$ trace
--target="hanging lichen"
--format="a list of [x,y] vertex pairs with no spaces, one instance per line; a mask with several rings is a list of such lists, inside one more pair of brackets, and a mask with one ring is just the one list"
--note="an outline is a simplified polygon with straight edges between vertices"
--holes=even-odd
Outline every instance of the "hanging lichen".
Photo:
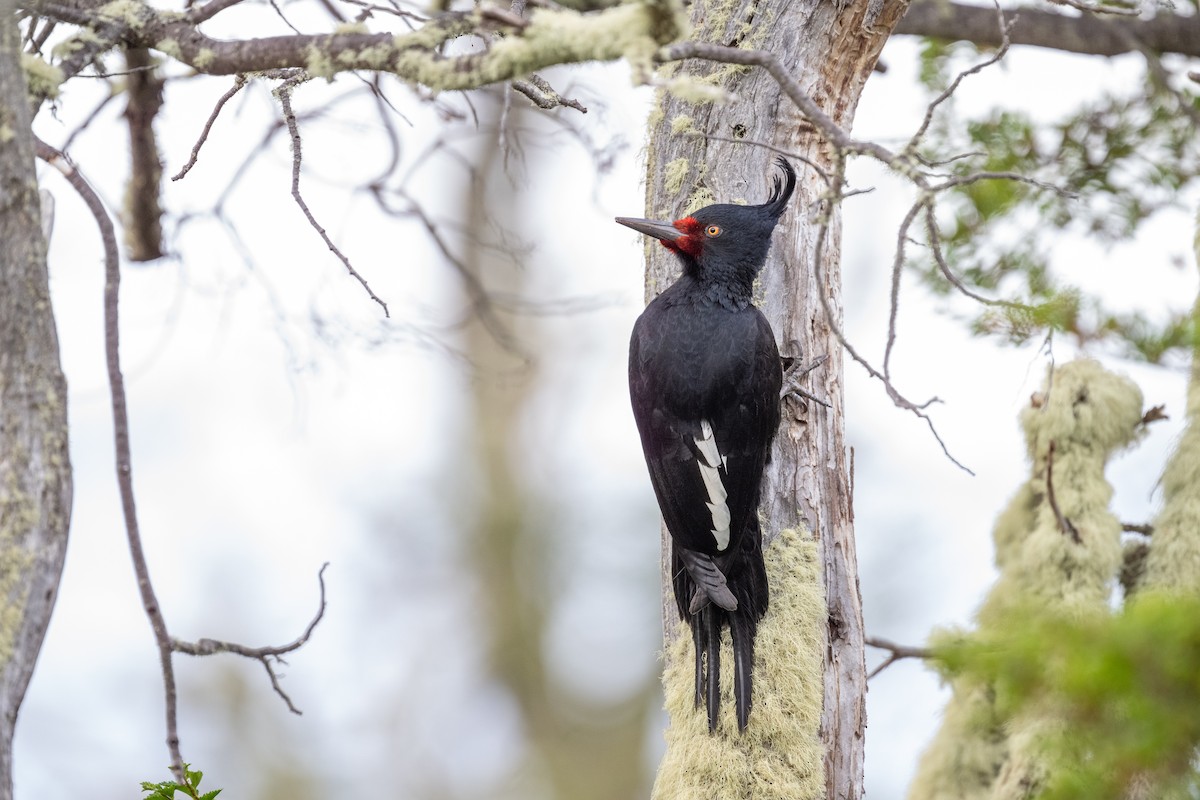
[[[1165,468],[1161,480],[1164,506],[1152,525],[1153,530],[1138,583],[1140,589],[1195,593],[1200,592],[1200,334],[1200,299],[1193,309],[1193,359],[1187,397],[1186,424],[1175,450]],[[1197,262],[1200,263],[1200,247],[1197,247]]]
[[[1113,492],[1103,473],[1111,454],[1135,441],[1142,428],[1142,394],[1129,379],[1109,373],[1095,361],[1082,359],[1055,369],[1020,417],[1032,466],[1031,475],[999,517],[993,532],[1000,575],[978,612],[976,637],[985,638],[1003,631],[1031,613],[1080,615],[1104,614],[1121,561],[1120,522],[1107,508]],[[1005,721],[997,710],[994,687],[972,675],[957,675],[951,678],[952,695],[940,730],[922,758],[908,796],[917,800],[1005,799],[1034,796],[1045,775],[1039,740],[1053,732],[1055,721],[1035,714]],[[935,638],[934,647],[966,634],[950,632]]]

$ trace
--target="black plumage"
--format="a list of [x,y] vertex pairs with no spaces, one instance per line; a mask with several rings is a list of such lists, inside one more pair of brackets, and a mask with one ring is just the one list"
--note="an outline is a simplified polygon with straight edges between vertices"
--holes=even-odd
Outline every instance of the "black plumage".
[[763,473],[780,419],[781,366],[775,338],[767,320],[752,303],[753,282],[765,262],[774,229],[794,190],[796,173],[784,159],[778,159],[783,177],[776,177],[770,199],[760,206],[711,205],[672,223],[621,217],[617,222],[657,238],[681,259],[683,270],[680,278],[649,304],[634,326],[630,347],[629,376],[632,405],[652,483],[672,541],[673,588],[680,614],[691,626],[696,655],[696,704],[706,703],[710,730],[716,727],[719,708],[719,647],[722,627],[730,627],[734,656],[734,685],[739,729],[745,729],[751,706],[751,677],[756,628],[769,603],[757,509]]

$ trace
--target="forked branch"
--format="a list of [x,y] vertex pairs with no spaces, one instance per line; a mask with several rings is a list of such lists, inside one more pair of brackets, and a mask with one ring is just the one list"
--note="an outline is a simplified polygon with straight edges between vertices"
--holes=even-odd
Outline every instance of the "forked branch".
[[289,644],[278,647],[250,648],[236,644],[203,640],[194,645],[171,638],[154,589],[140,534],[133,489],[129,420],[125,387],[120,364],[119,314],[120,264],[115,228],[102,201],[73,163],[65,154],[34,137],[37,156],[59,172],[85,203],[97,223],[103,244],[105,269],[104,307],[105,353],[110,386],[111,406],[114,430],[116,470],[127,539],[141,600],[155,639],[164,686],[167,745],[171,761],[170,770],[178,783],[186,781],[178,731],[178,699],[172,655],[176,651],[199,655],[209,652],[232,652],[260,660],[268,672],[272,685],[293,712],[299,713],[279,684],[272,662],[282,663],[281,655],[294,651],[307,642],[325,610],[324,565],[319,573],[321,596],[318,612],[301,636]]

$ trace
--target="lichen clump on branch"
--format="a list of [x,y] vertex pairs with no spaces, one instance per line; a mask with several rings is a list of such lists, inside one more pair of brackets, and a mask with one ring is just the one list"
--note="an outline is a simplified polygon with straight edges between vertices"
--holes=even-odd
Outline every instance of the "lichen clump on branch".
[[632,64],[635,80],[646,80],[653,68],[653,57],[659,48],[678,39],[687,32],[687,23],[680,4],[671,0],[648,0],[625,3],[600,12],[583,14],[571,10],[534,9],[527,26],[490,44],[486,51],[470,56],[447,58],[417,44],[412,38],[421,36],[421,31],[396,37],[397,52],[392,68],[400,77],[443,91],[470,89],[524,76],[551,65],[626,59]]

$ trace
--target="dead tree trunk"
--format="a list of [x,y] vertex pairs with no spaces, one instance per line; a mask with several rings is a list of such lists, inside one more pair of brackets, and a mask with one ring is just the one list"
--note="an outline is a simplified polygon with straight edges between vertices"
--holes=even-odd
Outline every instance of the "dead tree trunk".
[[54,603],[65,552],[72,488],[67,439],[66,387],[59,360],[57,336],[49,296],[45,240],[43,236],[25,77],[22,71],[16,11],[11,0],[0,0],[0,243],[0,410],[0,800],[12,800],[12,742],[17,713],[31,677]]
[[[843,420],[843,362],[841,349],[818,297],[823,292],[841,327],[840,211],[828,204],[829,185],[819,171],[791,158],[801,178],[791,208],[777,228],[757,301],[773,325],[782,354],[808,362],[823,355],[829,359],[809,376],[805,389],[829,402],[830,408],[787,400],[760,507],[768,543],[788,528],[815,544],[818,562],[815,572],[827,611],[817,643],[824,663],[823,698],[819,729],[810,732],[823,751],[825,797],[840,800],[862,796],[865,679],[862,621]],[[649,141],[646,215],[673,220],[711,202],[765,201],[776,155],[762,143],[805,157],[830,176],[837,168],[838,154],[785,97],[774,80],[761,69],[691,61],[669,74]],[[728,3],[706,0],[690,6],[696,41],[773,52],[823,111],[845,130],[850,128],[862,88],[887,37],[906,7],[906,3],[739,0]],[[648,250],[647,300],[669,285],[679,271],[674,258],[661,247]],[[678,618],[668,584],[663,580],[667,636],[672,638]],[[732,95],[725,103],[704,102],[698,94],[712,86]],[[822,218],[829,223],[819,269],[813,264]],[[683,796],[662,785],[657,797]],[[796,586],[772,587],[773,592],[796,590]]]

